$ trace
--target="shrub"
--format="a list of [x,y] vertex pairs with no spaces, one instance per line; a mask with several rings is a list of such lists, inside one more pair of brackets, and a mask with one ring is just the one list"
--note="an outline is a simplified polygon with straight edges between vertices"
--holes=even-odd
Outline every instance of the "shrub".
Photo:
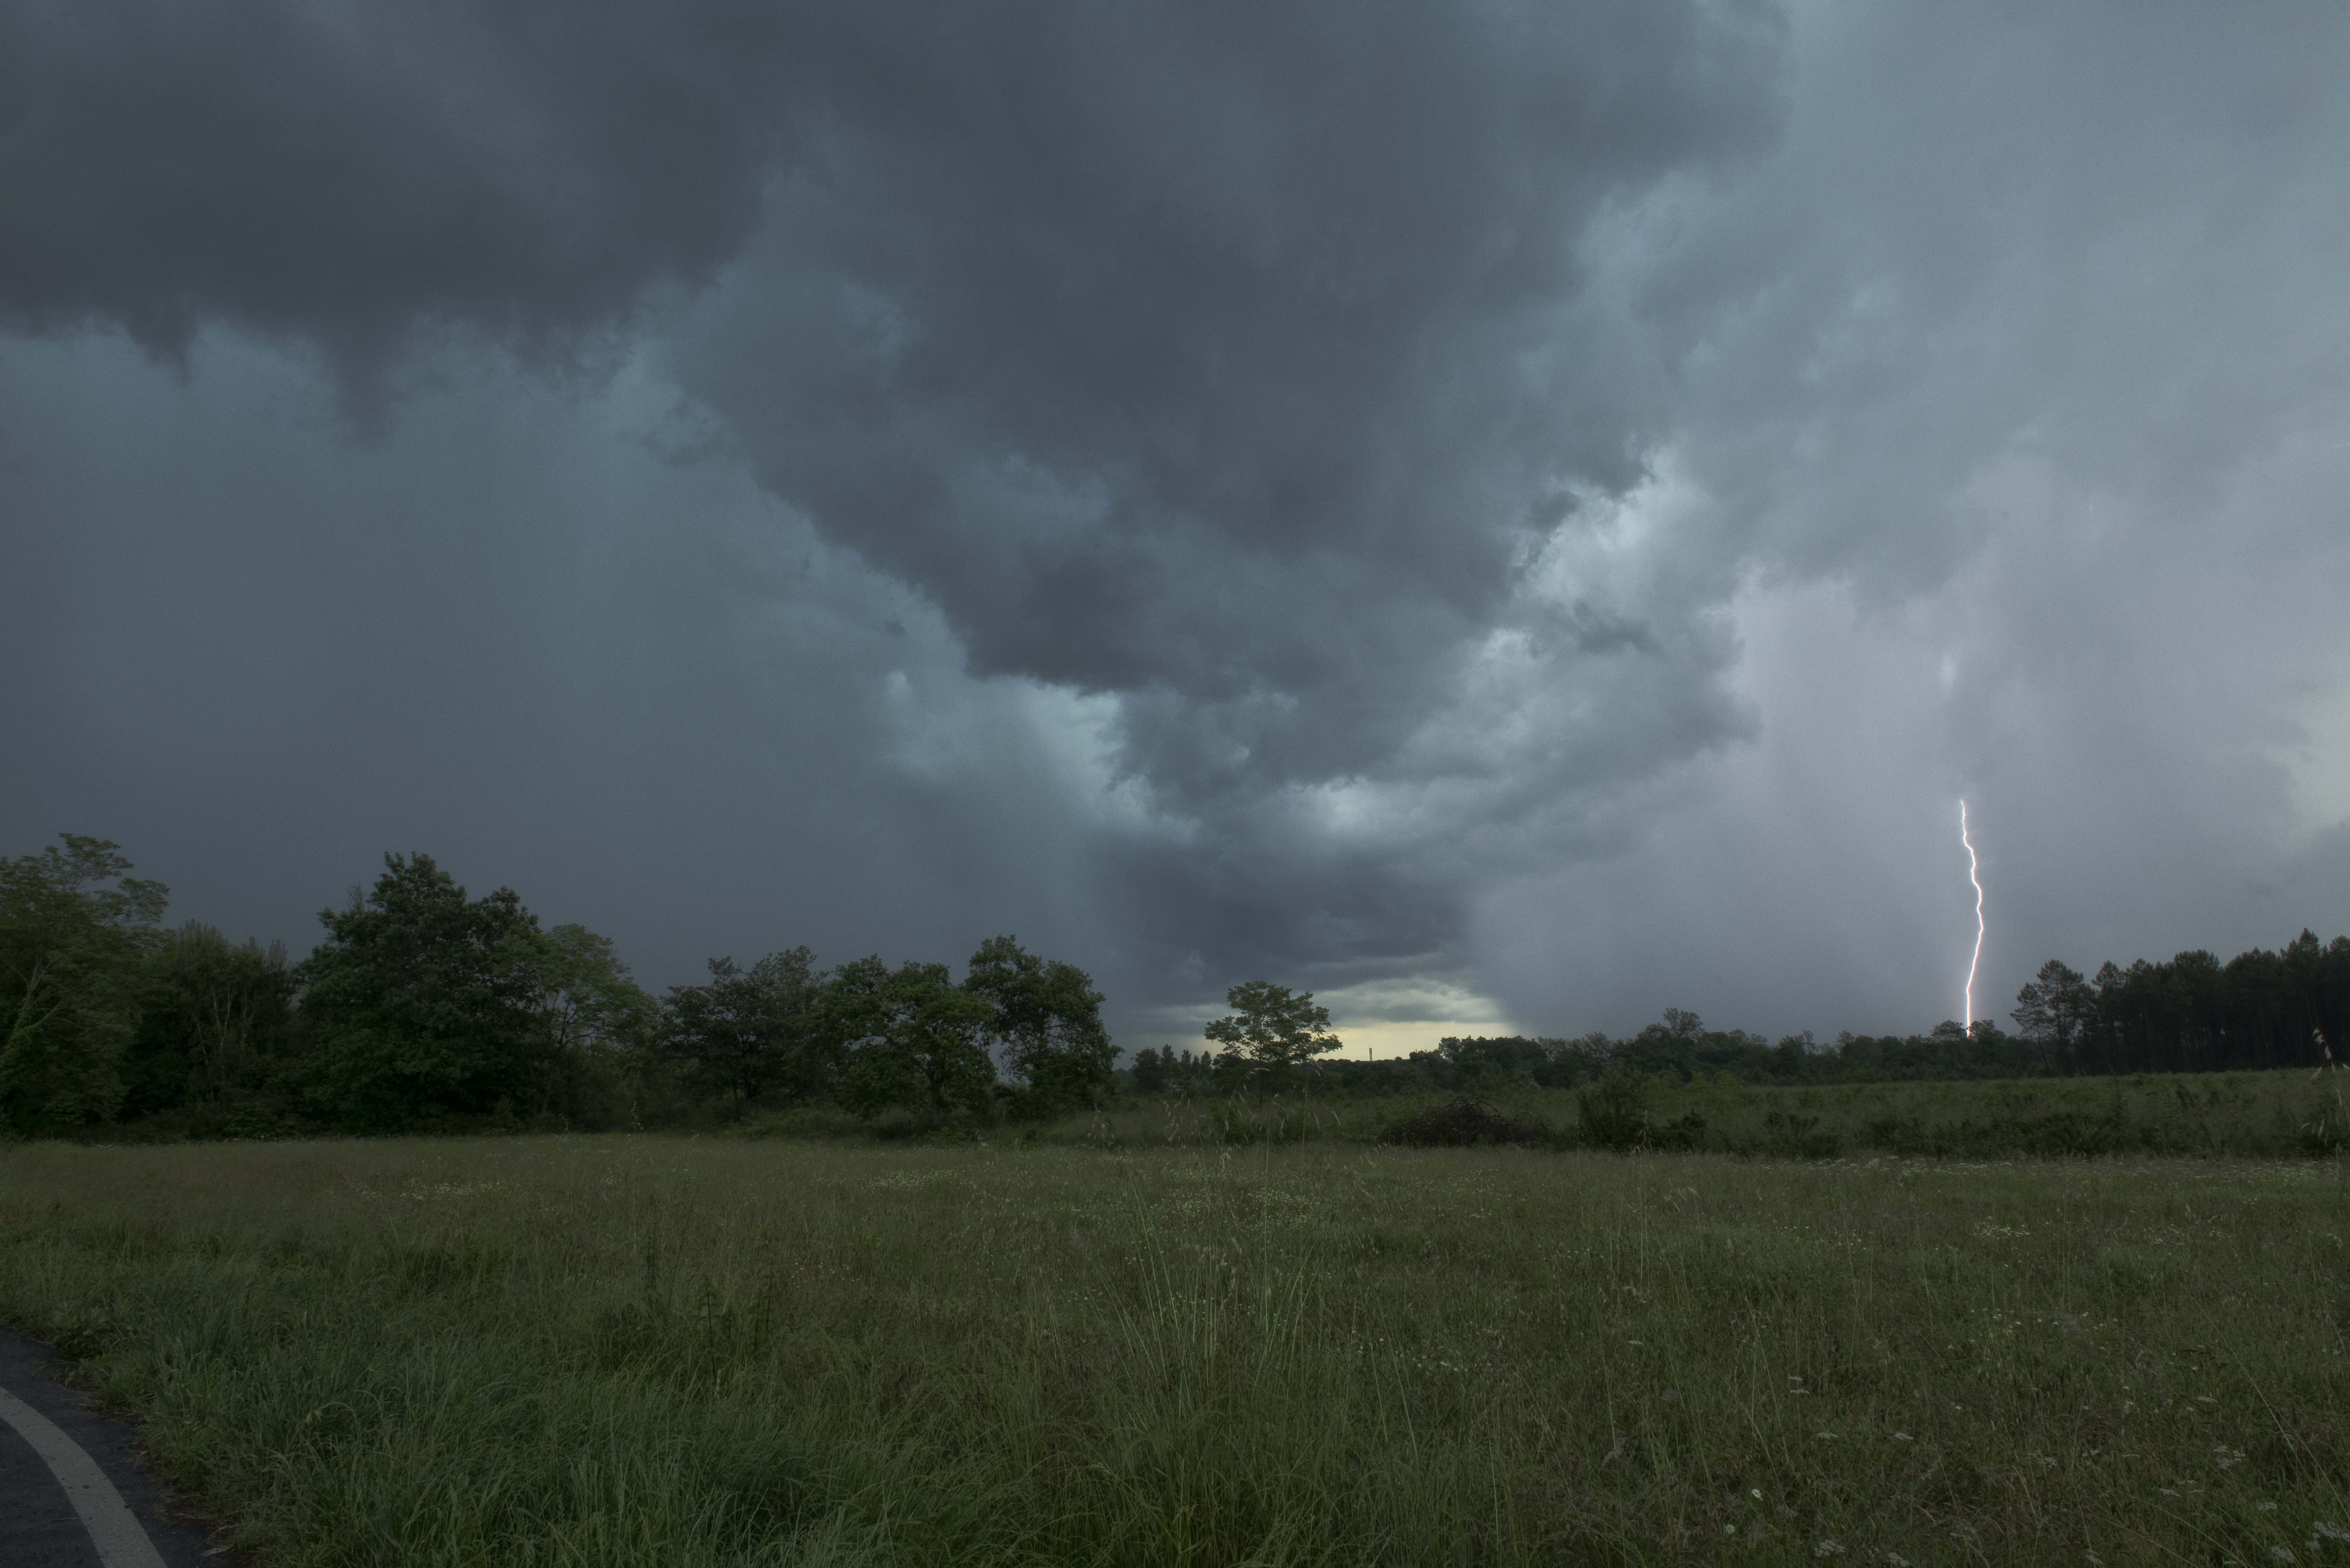
[[1648,1087],[1645,1077],[1617,1067],[1577,1092],[1576,1102],[1584,1141],[1605,1149],[1628,1150],[1647,1141]]
[[1781,1157],[1808,1158],[1836,1158],[1843,1151],[1843,1139],[1835,1131],[1820,1129],[1821,1117],[1773,1110],[1763,1118],[1766,1131],[1765,1147],[1769,1153]]
[[1418,1147],[1456,1147],[1494,1144],[1541,1145],[1552,1141],[1551,1130],[1540,1118],[1527,1114],[1512,1114],[1464,1096],[1441,1106],[1430,1107],[1390,1127],[1382,1137],[1384,1142]]

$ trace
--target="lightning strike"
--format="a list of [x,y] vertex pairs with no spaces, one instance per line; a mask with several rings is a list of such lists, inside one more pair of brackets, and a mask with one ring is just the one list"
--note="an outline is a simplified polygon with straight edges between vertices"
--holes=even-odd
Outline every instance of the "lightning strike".
[[1965,987],[1966,1029],[1970,1036],[1972,1019],[1972,988],[1975,981],[1985,929],[1983,909],[1983,890],[1979,878],[1979,864],[1969,829],[1966,803],[1960,799],[1961,840],[1970,859],[1969,879],[1975,894],[1978,928]]

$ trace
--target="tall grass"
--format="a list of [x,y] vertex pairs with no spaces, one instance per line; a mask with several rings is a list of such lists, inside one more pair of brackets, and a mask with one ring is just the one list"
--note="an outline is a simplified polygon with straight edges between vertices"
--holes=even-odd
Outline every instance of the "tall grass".
[[[1608,1081],[1573,1091],[1495,1084],[1474,1092],[1477,1097],[1545,1125],[1552,1147],[1576,1147],[1622,1142],[1648,1148],[1799,1158],[1884,1155],[1973,1158],[2131,1154],[2303,1158],[2350,1151],[2350,1073],[2273,1072],[1779,1087],[1750,1085],[1725,1075]],[[1139,1102],[1008,1136],[1049,1143],[1102,1147],[1195,1147],[1320,1141],[1370,1142],[1455,1096],[1433,1093],[1376,1098],[1312,1100],[1292,1096],[1249,1099]],[[747,1130],[778,1136],[854,1134],[854,1123],[802,1113],[753,1124]],[[1630,1105],[1592,1105],[1628,1087],[1638,1096]],[[1630,1137],[1605,1136],[1628,1118]]]
[[1321,1144],[1140,1150],[898,1147],[619,1137],[0,1150],[0,1316],[82,1357],[90,1381],[137,1409],[170,1474],[226,1512],[273,1564],[1969,1563],[2350,1561],[2330,1532],[2350,1525],[2350,1215],[2334,1169],[2290,1162],[1792,1162],[1493,1150],[1407,1152]]

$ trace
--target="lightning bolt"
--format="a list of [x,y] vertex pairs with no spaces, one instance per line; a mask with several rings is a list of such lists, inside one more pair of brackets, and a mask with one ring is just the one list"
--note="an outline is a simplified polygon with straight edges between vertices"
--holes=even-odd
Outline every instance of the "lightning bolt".
[[1983,890],[1979,878],[1979,864],[1969,830],[1966,803],[1960,799],[1961,838],[1969,857],[1970,867],[1969,877],[1975,894],[1978,929],[1967,978],[1965,996],[1966,1027],[1970,1036],[1972,1020],[1971,999],[1985,929],[1983,911]]

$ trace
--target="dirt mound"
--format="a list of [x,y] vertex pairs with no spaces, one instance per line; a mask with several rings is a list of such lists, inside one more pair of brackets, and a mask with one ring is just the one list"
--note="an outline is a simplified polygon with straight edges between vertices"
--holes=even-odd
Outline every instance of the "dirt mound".
[[1388,1128],[1382,1141],[1417,1147],[1454,1147],[1495,1144],[1537,1145],[1551,1141],[1550,1130],[1541,1119],[1529,1114],[1513,1114],[1463,1096],[1450,1103],[1426,1109]]

